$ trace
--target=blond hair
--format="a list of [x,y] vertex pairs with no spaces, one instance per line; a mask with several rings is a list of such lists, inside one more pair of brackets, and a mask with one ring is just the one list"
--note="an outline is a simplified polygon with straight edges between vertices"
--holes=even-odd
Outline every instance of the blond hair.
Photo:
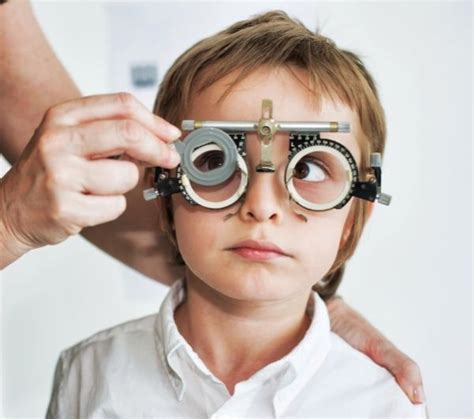
[[[384,153],[386,134],[385,117],[374,81],[361,60],[355,53],[337,47],[333,41],[316,31],[312,32],[299,21],[291,18],[284,11],[270,11],[236,23],[224,30],[200,41],[180,55],[165,75],[158,92],[153,112],[175,125],[179,126],[194,94],[200,92],[236,69],[240,70],[238,77],[226,90],[220,100],[224,99],[234,86],[259,67],[295,66],[307,71],[315,104],[319,108],[322,98],[338,100],[353,110],[359,118],[360,131],[357,140],[361,150],[360,175],[363,181],[368,168],[370,152]],[[368,217],[368,202],[355,198],[347,222],[353,223],[347,240],[342,241],[334,263],[328,272],[313,288],[325,299],[334,295],[342,279],[346,261],[353,255]],[[171,198],[161,198],[160,225],[176,250],[173,263],[183,265],[172,224]]]

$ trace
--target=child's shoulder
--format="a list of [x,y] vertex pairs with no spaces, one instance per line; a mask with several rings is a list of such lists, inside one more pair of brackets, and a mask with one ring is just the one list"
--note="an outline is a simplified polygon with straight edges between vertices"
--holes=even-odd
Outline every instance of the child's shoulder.
[[141,345],[153,345],[153,332],[155,320],[157,314],[155,313],[150,315],[128,321],[100,331],[62,351],[62,357],[67,358],[70,362],[79,357],[84,361],[88,358],[98,358],[105,359],[114,354],[121,354],[130,353],[134,348],[139,349]]
[[375,363],[372,359],[362,352],[359,351],[354,348],[338,335],[331,331],[330,335],[331,339],[331,353],[338,358],[340,362],[344,362],[344,364],[339,364],[343,369],[351,368],[355,368],[364,370],[369,373],[369,372],[377,376],[384,377],[391,377],[391,374],[384,368]]
[[355,349],[333,332],[331,332],[331,349],[326,360],[326,367],[330,369],[330,375],[340,376],[340,385],[348,387],[340,390],[351,392],[354,396],[370,400],[369,404],[372,406],[374,415],[377,412],[390,412],[394,415],[399,415],[409,417],[425,417],[424,405],[414,405],[398,384],[392,374],[386,369],[377,364],[365,354]]
[[102,417],[105,411],[115,412],[115,408],[127,408],[121,405],[121,400],[127,400],[127,397],[135,391],[139,392],[139,404],[153,399],[150,392],[166,388],[166,376],[161,373],[162,360],[157,355],[154,328],[157,314],[147,316],[132,320],[98,332],[91,336],[62,351],[55,369],[52,394],[47,417],[76,417],[74,412],[84,409],[84,417]]

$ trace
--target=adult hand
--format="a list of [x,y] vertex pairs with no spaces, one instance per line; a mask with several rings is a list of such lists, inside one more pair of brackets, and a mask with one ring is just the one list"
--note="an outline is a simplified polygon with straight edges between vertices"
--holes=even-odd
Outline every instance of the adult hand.
[[[27,251],[45,245],[59,243],[71,235],[79,233],[82,228],[107,222],[116,219],[127,208],[124,194],[136,186],[139,180],[139,164],[169,168],[177,167],[180,156],[167,145],[180,136],[180,131],[148,110],[129,93],[92,96],[69,101],[49,109],[20,158],[0,182],[0,267],[2,268]],[[115,160],[108,157],[125,154],[132,160]]]
[[363,317],[356,311],[349,306],[340,298],[332,298],[327,301],[327,305],[330,317],[331,325],[331,329],[353,347],[368,356],[375,362],[381,366],[389,370],[403,390],[412,402],[416,404],[425,402],[421,373],[417,364],[409,357],[402,352],[376,329]]

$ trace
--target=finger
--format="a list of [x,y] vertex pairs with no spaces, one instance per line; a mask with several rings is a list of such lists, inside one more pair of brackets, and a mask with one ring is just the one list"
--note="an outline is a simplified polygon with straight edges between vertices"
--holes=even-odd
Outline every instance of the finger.
[[170,149],[170,146],[162,141],[147,129],[140,124],[133,120],[127,119],[122,120],[112,120],[96,121],[73,127],[60,129],[69,139],[68,144],[71,148],[73,153],[91,159],[96,159],[125,153],[134,159],[142,161],[146,164],[163,167],[170,168],[176,167],[179,162],[179,156],[177,152]]
[[395,358],[393,362],[400,365],[397,367],[392,367],[391,371],[393,372],[396,380],[400,386],[412,402],[416,404],[425,402],[425,397],[420,369],[416,363],[408,357],[399,351],[398,354],[393,353]]
[[82,172],[83,176],[81,184],[81,192],[97,195],[115,195],[124,194],[132,189],[138,184],[139,178],[139,172],[138,168],[134,163],[127,161],[122,161],[103,159],[98,160],[84,162]]
[[423,388],[421,373],[417,364],[410,358],[393,345],[382,339],[376,339],[370,346],[370,355],[373,360],[377,363],[390,371],[402,389],[413,403],[423,403],[425,399]]
[[181,131],[176,127],[151,112],[140,102],[132,95],[128,93],[117,93],[115,94],[95,95],[69,101],[51,108],[48,112],[50,121],[52,119],[60,125],[71,126],[96,120],[113,119],[133,119],[146,127],[153,133],[167,142],[173,141],[181,136]]
[[82,228],[89,227],[108,222],[116,219],[126,210],[126,198],[122,195],[103,196],[93,195],[81,195],[75,199],[76,205],[76,221]]

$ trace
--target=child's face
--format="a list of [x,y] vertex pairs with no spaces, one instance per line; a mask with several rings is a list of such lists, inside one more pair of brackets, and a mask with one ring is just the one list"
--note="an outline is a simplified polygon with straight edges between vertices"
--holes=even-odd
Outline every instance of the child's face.
[[[173,195],[174,223],[179,248],[187,267],[187,275],[192,275],[203,281],[212,289],[229,298],[249,301],[282,300],[306,293],[327,273],[335,260],[344,231],[349,232],[345,225],[352,203],[352,199],[344,208],[321,212],[312,212],[289,202],[288,195],[284,182],[284,172],[288,159],[288,133],[276,133],[272,151],[272,159],[276,169],[275,173],[255,173],[255,166],[260,162],[260,144],[256,133],[248,133],[246,143],[249,171],[249,182],[244,201],[224,209],[214,210],[188,204],[180,194]],[[281,68],[277,70],[259,69],[234,88],[222,102],[216,103],[227,86],[235,77],[236,73],[228,75],[194,97],[185,119],[206,120],[247,120],[256,121],[260,119],[262,98],[270,98],[273,102],[273,116],[276,121],[343,121],[351,123],[351,133],[323,133],[321,137],[335,140],[347,147],[360,165],[360,150],[355,137],[359,127],[356,114],[345,106],[322,99],[322,109],[317,110],[312,103],[310,93],[302,82],[307,83],[306,71],[293,69],[299,80],[287,69]],[[274,243],[287,254],[262,261],[248,259],[230,249],[243,240],[262,240]],[[294,209],[307,217],[307,223],[295,213]]]

